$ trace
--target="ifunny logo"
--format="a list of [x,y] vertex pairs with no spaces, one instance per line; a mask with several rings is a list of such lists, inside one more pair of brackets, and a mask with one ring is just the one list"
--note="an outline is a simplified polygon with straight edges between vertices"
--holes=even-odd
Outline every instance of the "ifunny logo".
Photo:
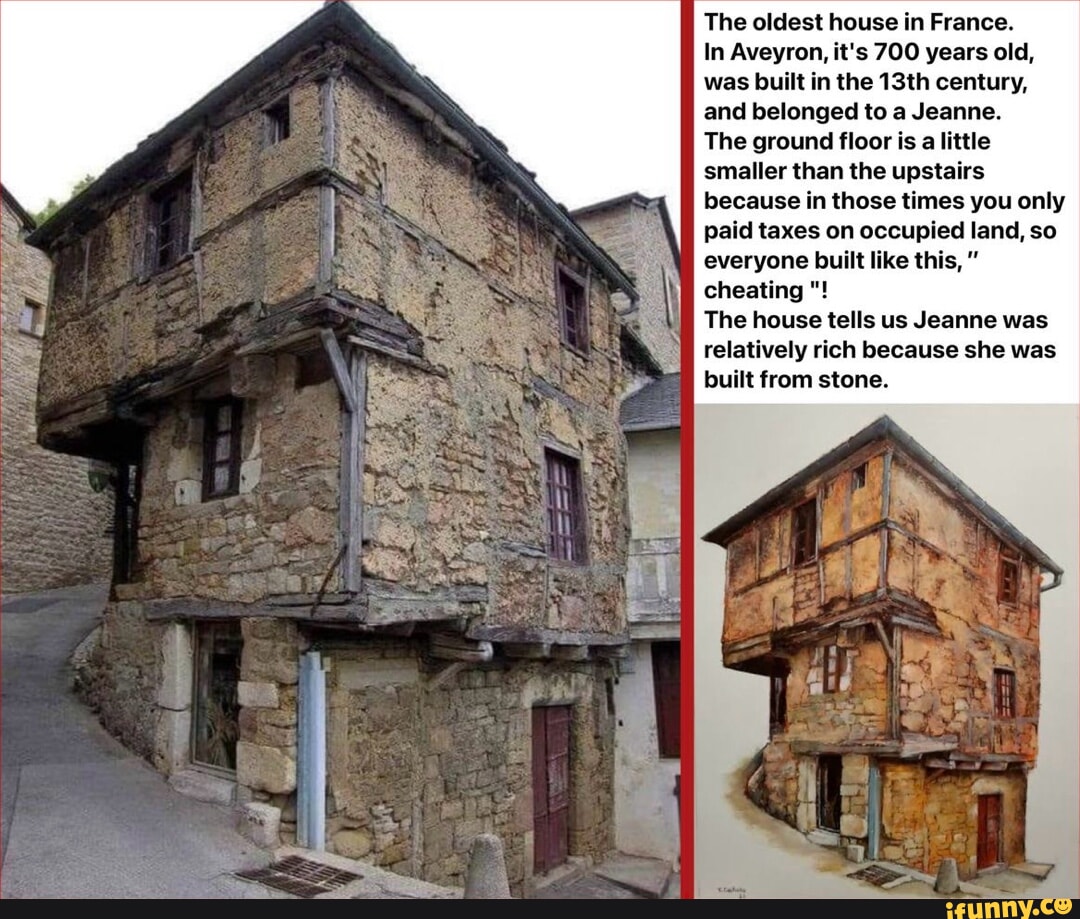
[[1059,898],[1055,899],[1048,898],[1040,900],[980,900],[962,901],[955,904],[946,902],[947,919],[1027,919],[1040,916],[1063,916],[1071,912],[1074,903],[1071,899]]

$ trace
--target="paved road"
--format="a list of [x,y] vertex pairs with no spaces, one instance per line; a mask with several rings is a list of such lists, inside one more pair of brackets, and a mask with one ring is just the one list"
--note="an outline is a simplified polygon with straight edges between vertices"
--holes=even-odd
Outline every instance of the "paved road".
[[276,895],[265,888],[232,878],[231,871],[268,862],[267,856],[237,834],[229,810],[193,801],[176,794],[157,773],[111,738],[70,692],[71,674],[67,662],[72,651],[97,623],[105,591],[91,587],[0,599],[0,704],[2,867],[0,871],[0,896],[7,898],[74,897],[176,898],[181,897],[269,898]]

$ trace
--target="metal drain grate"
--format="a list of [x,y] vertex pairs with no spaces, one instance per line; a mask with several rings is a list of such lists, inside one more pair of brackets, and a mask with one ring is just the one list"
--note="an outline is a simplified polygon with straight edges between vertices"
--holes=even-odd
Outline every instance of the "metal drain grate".
[[869,882],[879,887],[906,876],[904,874],[876,865],[869,865],[848,875],[849,877]]
[[329,866],[297,856],[289,856],[267,867],[236,872],[236,876],[245,879],[304,898],[312,898],[338,889],[355,880],[361,879],[361,875]]

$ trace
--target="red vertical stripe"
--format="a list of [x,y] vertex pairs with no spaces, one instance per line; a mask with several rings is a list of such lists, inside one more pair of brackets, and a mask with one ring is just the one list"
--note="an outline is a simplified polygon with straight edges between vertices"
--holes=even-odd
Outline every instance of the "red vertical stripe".
[[693,139],[694,0],[680,0],[681,34],[680,74],[681,210],[681,255],[680,278],[682,288],[691,294],[681,301],[689,304],[688,314],[681,322],[681,541],[681,703],[680,822],[681,874],[681,898],[694,898],[694,665],[694,618],[693,585],[695,534],[693,509],[694,427],[693,404],[694,304],[693,256],[694,252],[694,162]]

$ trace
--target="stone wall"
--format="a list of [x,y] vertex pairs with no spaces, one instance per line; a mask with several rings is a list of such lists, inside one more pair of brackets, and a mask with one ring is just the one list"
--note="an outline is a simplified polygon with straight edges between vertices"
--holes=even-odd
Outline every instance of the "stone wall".
[[463,885],[471,838],[482,832],[494,832],[503,839],[510,882],[518,895],[532,878],[531,707],[536,704],[572,704],[570,854],[598,860],[614,845],[612,782],[614,764],[613,719],[607,707],[608,664],[567,664],[502,660],[464,670],[439,688],[430,685],[434,671],[417,657],[417,647],[402,642],[374,641],[330,651],[328,744],[331,811],[327,827],[330,844],[338,852],[437,883]]
[[2,588],[5,593],[45,589],[108,579],[111,568],[111,542],[106,533],[112,518],[112,490],[95,493],[89,487],[86,460],[50,453],[37,446],[35,408],[42,340],[20,329],[20,315],[27,300],[45,309],[48,304],[51,265],[44,254],[23,242],[24,232],[17,216],[4,200],[2,215],[2,306],[0,338],[2,345],[2,468]]
[[934,875],[942,858],[956,858],[961,878],[972,878],[977,870],[978,822],[978,795],[1002,794],[1003,849],[1006,863],[1015,864],[1025,860],[1026,776],[1019,771],[992,774],[963,772],[932,776],[917,765],[890,763],[882,765],[883,820],[882,831],[882,857]]
[[265,394],[243,400],[239,495],[204,501],[202,497],[203,410],[201,399],[228,391],[228,380],[212,383],[163,408],[144,445],[143,481],[140,508],[139,568],[134,583],[118,587],[118,594],[127,600],[196,597],[243,602],[289,593],[317,593],[337,553],[337,532],[340,411],[336,386],[332,381],[299,387],[294,357],[284,355],[272,360],[273,371]]
[[[319,247],[318,190],[292,182],[322,165],[322,128],[318,77],[327,67],[327,55],[300,55],[271,78],[236,99],[214,117],[209,128],[201,127],[176,140],[154,165],[145,168],[135,187],[124,188],[100,206],[100,220],[86,235],[60,239],[54,259],[56,270],[53,312],[42,365],[41,410],[50,411],[120,380],[131,380],[202,356],[226,343],[230,332],[257,318],[263,308],[278,304],[316,284]],[[148,197],[164,180],[189,168],[193,171],[191,254],[164,271],[151,271],[146,253]],[[290,104],[290,136],[276,145],[266,146],[263,108],[287,96]]]

